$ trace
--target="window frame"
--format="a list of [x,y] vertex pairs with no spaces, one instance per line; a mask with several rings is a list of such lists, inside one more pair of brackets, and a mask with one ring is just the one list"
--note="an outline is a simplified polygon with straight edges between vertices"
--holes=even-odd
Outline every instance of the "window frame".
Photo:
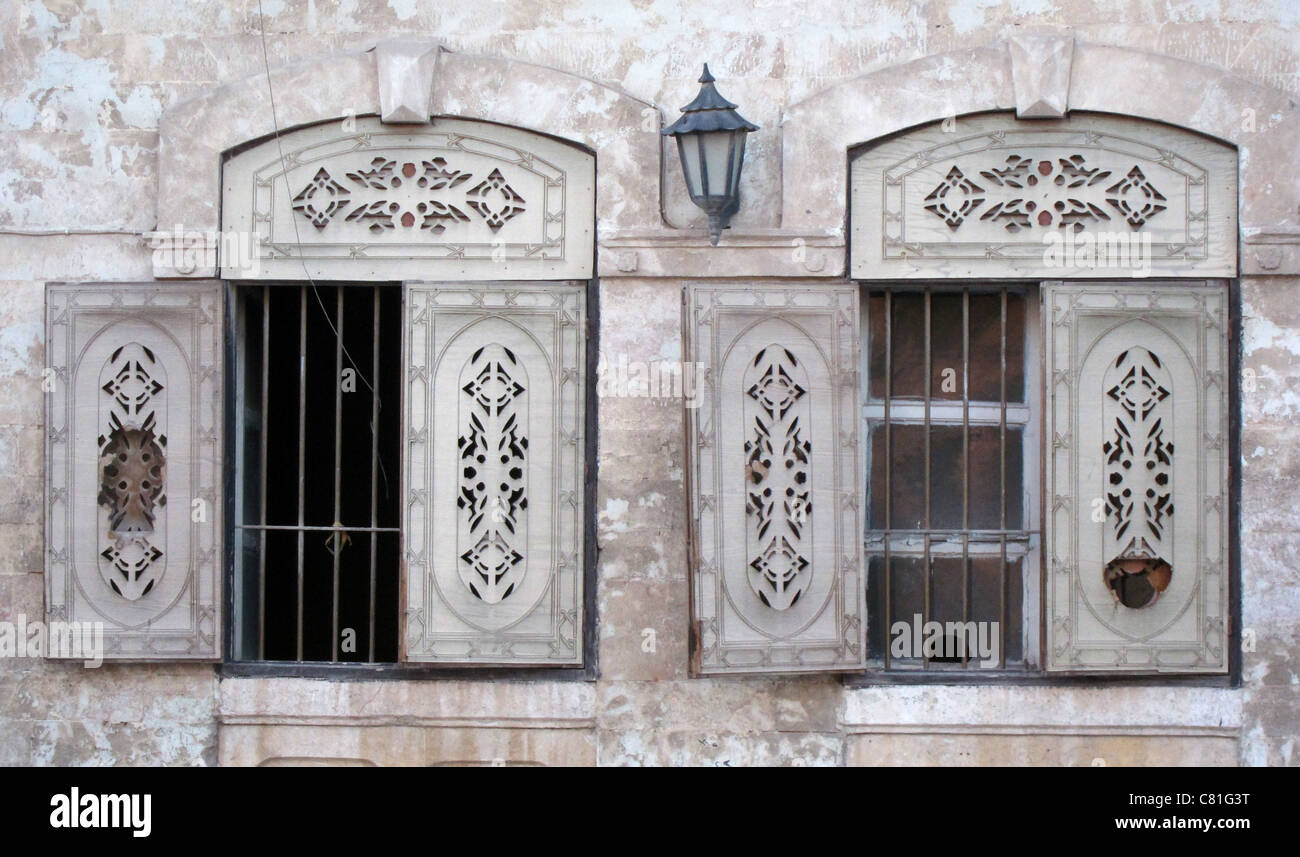
[[[264,660],[240,660],[235,658],[235,636],[238,632],[235,528],[237,486],[243,470],[235,455],[242,374],[233,375],[225,386],[224,417],[224,451],[234,465],[226,468],[223,479],[226,544],[223,559],[224,642],[219,671],[220,677],[295,677],[346,681],[470,679],[593,681],[599,677],[597,599],[597,545],[595,523],[598,433],[597,361],[599,354],[599,283],[596,278],[574,281],[584,284],[587,317],[585,366],[586,384],[584,402],[584,454],[587,464],[584,477],[583,562],[583,664],[579,666],[497,666],[438,664],[399,661],[376,663]],[[241,287],[298,287],[309,284],[306,280],[222,280],[226,312],[223,349],[226,371],[240,373],[240,331],[235,315]],[[406,312],[405,289],[399,302],[403,319]],[[357,284],[368,287],[391,283],[366,281]],[[401,633],[402,619],[400,614],[393,617]],[[547,281],[518,281],[533,286]]]
[[[1242,684],[1241,511],[1241,432],[1242,298],[1239,278],[1186,278],[1184,281],[1223,285],[1227,292],[1228,326],[1226,331],[1229,368],[1228,399],[1228,555],[1229,594],[1228,673],[1219,675],[1163,673],[1139,674],[1072,674],[1046,671],[1041,652],[1046,639],[1045,551],[1039,550],[1037,618],[1038,664],[1032,669],[1012,671],[975,669],[887,670],[871,663],[865,671],[841,674],[841,683],[849,689],[898,685],[1127,687],[1131,686],[1240,688]],[[1021,284],[1034,295],[1034,304],[1040,311],[1036,329],[1026,323],[1026,360],[1032,345],[1036,358],[1032,370],[1036,380],[1037,420],[1031,412],[1029,421],[1037,424],[1039,443],[1033,454],[1038,481],[1037,517],[1040,543],[1045,490],[1043,461],[1046,440],[1045,365],[1041,293],[1049,278],[1041,277],[895,280],[852,280],[864,296],[873,289],[939,288],[954,290],[993,284]],[[863,387],[863,444],[869,444],[866,417],[868,382],[864,368]],[[861,479],[865,498],[868,474],[868,455],[864,453]],[[1175,278],[1163,277],[1149,284],[1157,292],[1162,282],[1180,282]],[[869,358],[864,325],[862,365],[866,368]],[[1026,399],[1030,398],[1030,366],[1026,367]],[[1031,457],[1027,447],[1024,461]]]
[[[904,541],[903,556],[919,558],[953,555],[974,559],[979,556],[994,558],[1005,555],[1004,563],[1018,557],[1021,561],[1021,618],[1019,631],[1024,667],[1008,666],[1005,661],[1005,645],[1010,629],[1002,628],[1000,649],[1003,663],[997,668],[933,666],[924,658],[921,667],[895,667],[890,664],[888,630],[885,658],[868,662],[867,671],[901,676],[913,673],[966,675],[974,671],[987,675],[1017,676],[1041,670],[1042,526],[1042,362],[1040,328],[1040,283],[1005,279],[982,279],[956,282],[939,280],[861,282],[862,344],[862,478],[868,504],[864,516],[864,558],[867,563],[881,552],[875,545],[889,541],[889,553],[896,556],[894,542]],[[906,547],[911,539],[896,532],[888,538],[870,526],[870,491],[873,427],[883,425],[895,404],[901,402],[909,415],[903,418],[888,417],[889,425],[1002,426],[1001,402],[907,397],[888,396],[890,407],[871,397],[869,299],[872,292],[924,295],[1000,294],[1002,290],[1020,295],[1024,301],[1023,346],[1023,401],[1006,403],[1006,428],[1021,428],[1021,526],[1013,531],[1026,534],[1022,538],[1008,535],[996,542],[972,541],[969,534],[980,528],[939,528],[967,532],[958,551],[949,550],[950,539],[935,550],[934,535],[922,535],[924,549]],[[969,485],[970,467],[967,460],[964,481]],[[969,350],[965,377],[969,378]]]

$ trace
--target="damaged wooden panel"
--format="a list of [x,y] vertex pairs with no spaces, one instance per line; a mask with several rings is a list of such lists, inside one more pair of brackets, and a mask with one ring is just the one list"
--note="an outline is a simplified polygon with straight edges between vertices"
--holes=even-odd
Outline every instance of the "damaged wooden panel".
[[1046,285],[1044,321],[1048,408],[1047,493],[1047,668],[1054,671],[1225,673],[1228,669],[1229,609],[1229,328],[1226,287],[1219,284],[1050,284]]
[[583,547],[585,290],[580,286],[408,284],[406,294],[406,385],[404,429],[405,660],[452,664],[581,665],[583,661]]
[[858,300],[855,288],[739,285],[688,285],[685,295],[686,360],[703,367],[697,408],[686,408],[692,535],[692,666],[698,674],[853,670],[864,666],[865,614],[860,520],[858,384]]
[[181,285],[51,284],[46,291],[47,354],[52,374],[47,402],[46,519],[48,537],[46,611],[48,623],[103,623],[106,660],[217,660],[221,655],[222,295],[220,283],[205,281]]

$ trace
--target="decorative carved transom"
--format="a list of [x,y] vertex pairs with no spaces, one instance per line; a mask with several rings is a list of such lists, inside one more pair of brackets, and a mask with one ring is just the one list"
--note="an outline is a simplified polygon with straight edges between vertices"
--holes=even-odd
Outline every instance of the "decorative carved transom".
[[446,193],[472,180],[472,173],[451,167],[443,156],[405,162],[379,155],[372,160],[369,168],[345,172],[345,178],[352,186],[341,184],[324,168],[319,169],[311,181],[293,197],[292,208],[319,230],[325,229],[339,213],[345,211],[344,221],[366,224],[373,234],[398,229],[425,229],[435,234],[442,234],[449,224],[470,222],[466,207],[478,214],[494,233],[508,221],[526,209],[526,200],[508,184],[499,169],[494,169],[472,189],[457,195]]
[[1007,114],[984,114],[918,128],[866,145],[851,161],[850,276],[856,279],[958,277],[1095,278],[1138,276],[1236,276],[1237,151],[1230,146],[1154,122],[1075,111],[1069,118],[1020,121]]
[[333,180],[326,169],[321,168],[307,185],[294,196],[292,208],[319,229],[324,228],[331,220],[348,202],[349,189]]
[[524,210],[524,200],[506,182],[499,170],[493,169],[486,179],[469,192],[467,202],[470,207],[484,219],[493,231],[499,230],[506,222]]
[[983,185],[970,180],[957,165],[953,165],[942,182],[925,197],[925,207],[955,232],[971,214],[990,203],[979,215],[979,220],[995,222],[1011,233],[1038,227],[1083,231],[1086,225],[1111,221],[1110,208],[1118,212],[1129,226],[1137,230],[1166,208],[1166,198],[1147,178],[1137,164],[1120,180],[1112,182],[1112,171],[1088,165],[1083,153],[1065,157],[1037,159],[1016,154],[1007,156],[1002,166],[979,170]]

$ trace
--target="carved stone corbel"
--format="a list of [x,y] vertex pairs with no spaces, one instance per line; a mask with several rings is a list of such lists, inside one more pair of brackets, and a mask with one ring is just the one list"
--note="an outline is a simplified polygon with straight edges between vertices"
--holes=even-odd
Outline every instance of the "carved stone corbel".
[[432,93],[436,61],[440,48],[436,43],[411,40],[389,40],[377,44],[374,50],[376,57],[381,108],[381,121],[385,123],[428,123],[431,115]]
[[1016,34],[1008,38],[1017,118],[1064,118],[1068,110],[1069,89],[1074,46],[1073,34]]

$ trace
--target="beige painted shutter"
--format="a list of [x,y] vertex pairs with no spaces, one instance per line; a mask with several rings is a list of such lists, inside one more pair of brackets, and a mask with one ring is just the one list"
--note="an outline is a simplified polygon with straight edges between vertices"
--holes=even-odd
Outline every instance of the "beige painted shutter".
[[405,660],[453,664],[580,665],[583,661],[583,552],[585,287],[577,285],[511,285],[409,284],[406,289],[406,395],[404,421]]
[[102,629],[106,660],[220,660],[222,624],[222,286],[218,280],[159,284],[50,284],[46,291],[47,391],[46,499],[47,507],[46,614],[50,657],[85,657],[75,646],[59,648],[59,635],[87,640],[87,628]]
[[865,600],[859,511],[861,494],[858,395],[859,341],[857,291],[854,287],[808,286],[688,285],[685,295],[686,361],[695,363],[700,386],[686,408],[693,579],[692,587],[693,669],[697,674],[857,670],[865,666]]
[[1127,282],[1089,285],[1050,283],[1045,291],[1048,513],[1046,517],[1048,669],[1052,671],[1224,673],[1228,668],[1229,604],[1228,361],[1229,319],[1225,286]]

